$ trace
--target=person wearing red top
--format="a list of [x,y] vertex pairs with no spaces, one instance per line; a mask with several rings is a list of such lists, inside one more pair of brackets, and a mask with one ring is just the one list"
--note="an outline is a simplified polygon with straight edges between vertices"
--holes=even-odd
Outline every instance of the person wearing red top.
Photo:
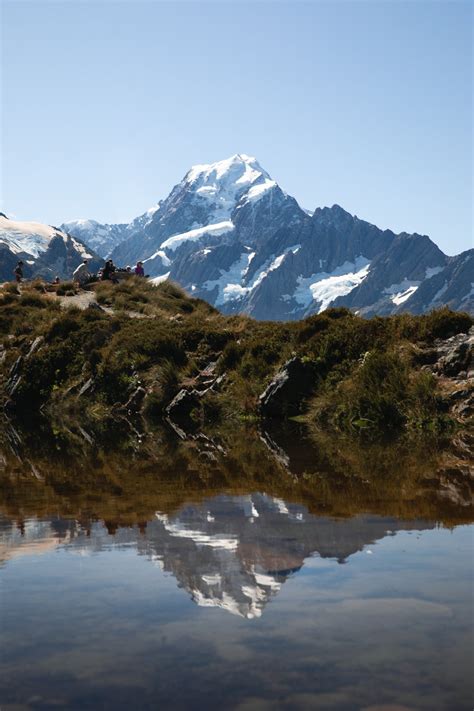
[[134,272],[135,270],[135,275],[142,277],[145,276],[143,265],[143,263],[139,261],[136,266]]

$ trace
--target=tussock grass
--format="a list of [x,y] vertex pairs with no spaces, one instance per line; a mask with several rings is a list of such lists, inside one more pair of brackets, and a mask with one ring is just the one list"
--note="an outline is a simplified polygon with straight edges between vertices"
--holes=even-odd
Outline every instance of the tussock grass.
[[[468,331],[474,320],[469,315],[442,309],[423,316],[404,315],[366,320],[356,316],[346,309],[332,309],[299,322],[257,322],[247,316],[224,316],[204,301],[187,297],[183,290],[168,281],[155,287],[144,279],[132,277],[117,284],[102,282],[94,286],[99,303],[112,307],[113,315],[91,309],[62,311],[57,303],[43,295],[39,284],[33,283],[19,292],[14,284],[0,290],[0,341],[7,350],[0,372],[4,377],[16,358],[26,353],[33,338],[41,334],[45,341],[24,366],[22,382],[15,393],[16,407],[21,410],[59,401],[73,384],[94,378],[95,388],[88,401],[91,407],[109,408],[126,402],[134,388],[141,383],[149,392],[145,408],[152,414],[160,413],[185,380],[191,382],[210,361],[217,361],[217,373],[226,375],[223,387],[205,403],[207,416],[231,421],[252,418],[257,415],[258,397],[285,361],[294,354],[314,364],[313,396],[307,407],[307,417],[316,424],[349,431],[441,430],[446,424],[434,379],[418,369],[416,351],[419,345],[430,345],[434,339]],[[129,318],[138,311],[147,318]]]

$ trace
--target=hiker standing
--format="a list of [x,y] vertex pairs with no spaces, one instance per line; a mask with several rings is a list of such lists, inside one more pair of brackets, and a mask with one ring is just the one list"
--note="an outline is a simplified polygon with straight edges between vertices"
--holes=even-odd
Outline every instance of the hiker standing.
[[143,264],[140,260],[136,265],[135,270],[135,275],[142,277],[146,276],[145,275],[144,271]]
[[23,267],[24,263],[20,260],[17,264],[14,270],[14,273],[15,279],[17,283],[21,283],[23,280]]
[[111,279],[111,275],[114,271],[113,264],[112,260],[107,260],[102,270],[102,274],[101,279],[104,280],[109,280]]

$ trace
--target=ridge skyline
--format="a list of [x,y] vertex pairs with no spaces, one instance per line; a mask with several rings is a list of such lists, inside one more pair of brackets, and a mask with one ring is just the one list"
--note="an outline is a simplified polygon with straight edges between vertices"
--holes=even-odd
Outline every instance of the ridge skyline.
[[347,306],[360,315],[387,315],[407,310],[418,314],[445,305],[460,310],[474,310],[474,250],[465,250],[452,257],[443,252],[427,234],[380,229],[375,222],[364,220],[335,203],[330,207],[318,207],[311,213],[279,185],[252,155],[235,152],[228,158],[212,163],[199,163],[190,168],[164,199],[128,223],[101,223],[94,217],[62,223],[59,228],[26,222],[11,223],[3,217],[1,241],[5,254],[2,275],[8,276],[9,265],[24,245],[27,253],[39,252],[31,264],[31,273],[46,276],[56,266],[55,247],[62,251],[62,276],[71,276],[70,264],[78,259],[83,245],[101,258],[111,258],[120,267],[143,262],[146,274],[157,284],[166,279],[177,282],[190,294],[207,301],[225,313],[245,313],[261,320],[295,320],[323,311],[330,306]]
[[[275,179],[262,165],[261,161],[254,155],[242,152],[237,152],[226,158],[207,163],[195,163],[187,170],[182,178],[169,189],[165,196],[160,197],[154,204],[123,221],[114,221],[107,218],[103,220],[96,216],[71,217],[66,220],[46,223],[51,225],[66,226],[72,224],[95,224],[111,226],[120,226],[131,225],[134,221],[147,215],[152,216],[159,206],[171,193],[176,186],[185,182],[187,177],[197,169],[202,171],[209,170],[230,162],[237,157],[243,161],[254,162],[262,174],[274,181],[284,194],[292,197],[303,211],[312,216],[317,209],[329,208],[330,209],[339,208],[349,215],[375,226],[384,231],[391,230],[397,235],[412,234],[429,237],[447,256],[455,256],[460,253],[468,250],[473,247],[472,243],[459,251],[446,250],[439,241],[427,231],[408,228],[399,230],[391,225],[382,225],[370,216],[361,216],[358,211],[349,209],[339,201],[328,204],[303,205],[298,197],[283,188],[279,180]],[[14,214],[6,216],[23,221]],[[42,220],[28,219],[24,221],[40,222]]]

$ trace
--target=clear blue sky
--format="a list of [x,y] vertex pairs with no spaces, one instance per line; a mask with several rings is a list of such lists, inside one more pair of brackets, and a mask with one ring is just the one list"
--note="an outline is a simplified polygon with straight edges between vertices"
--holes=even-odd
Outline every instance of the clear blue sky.
[[2,0],[2,209],[8,214],[55,224],[82,216],[110,222],[130,220],[165,196],[192,164],[216,161],[238,152],[255,155],[272,176],[306,208],[337,204],[381,227],[429,234],[449,255],[473,246],[472,183],[472,2],[431,0],[326,2],[271,1],[169,2],[132,0],[128,2],[64,0],[55,2]]

